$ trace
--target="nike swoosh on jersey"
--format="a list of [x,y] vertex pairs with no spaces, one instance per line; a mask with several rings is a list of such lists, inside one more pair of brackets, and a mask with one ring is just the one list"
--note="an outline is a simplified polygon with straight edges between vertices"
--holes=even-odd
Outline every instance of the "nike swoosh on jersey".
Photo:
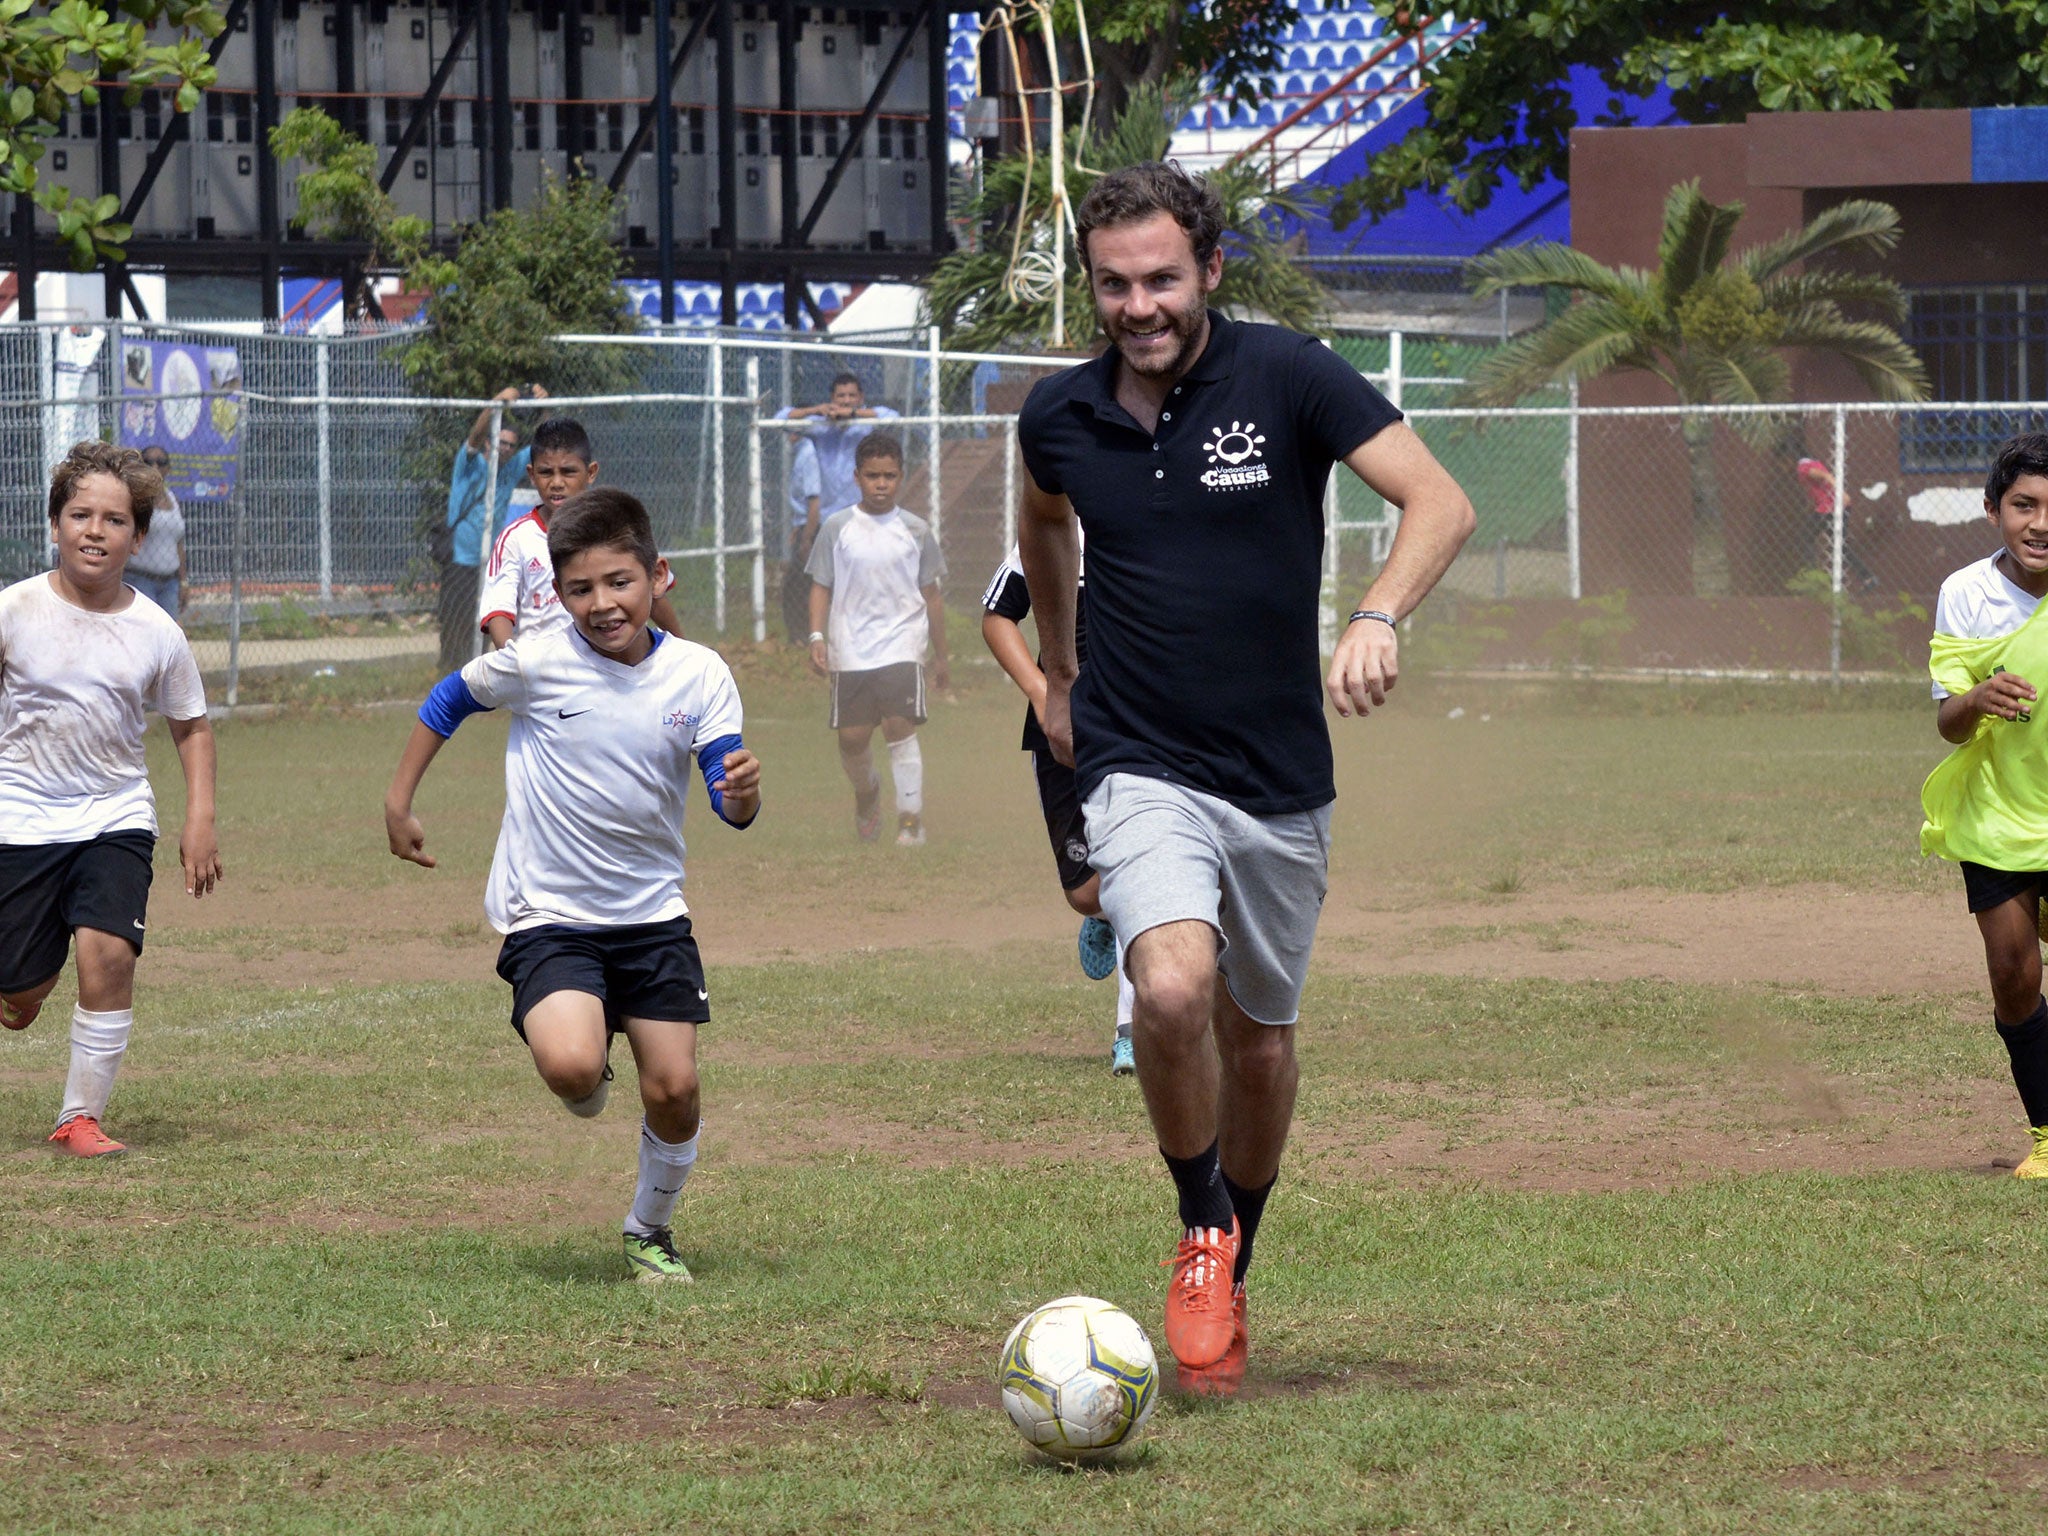
[[574,712],[558,710],[558,718],[564,720],[577,717],[582,714],[591,712],[591,706]]

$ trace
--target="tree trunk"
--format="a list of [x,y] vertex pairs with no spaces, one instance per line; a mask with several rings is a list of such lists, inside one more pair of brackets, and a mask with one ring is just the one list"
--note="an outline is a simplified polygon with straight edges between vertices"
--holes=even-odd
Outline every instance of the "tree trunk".
[[1692,583],[1695,597],[1724,597],[1732,588],[1720,490],[1713,457],[1715,429],[1713,418],[1688,415],[1683,420],[1683,433],[1687,449],[1692,506]]

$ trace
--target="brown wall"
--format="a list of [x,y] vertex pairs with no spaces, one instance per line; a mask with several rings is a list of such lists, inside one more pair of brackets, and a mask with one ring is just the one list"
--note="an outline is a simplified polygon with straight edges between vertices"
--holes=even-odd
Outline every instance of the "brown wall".
[[[1903,238],[1882,269],[1906,286],[2048,281],[2048,222],[2032,216],[2043,188],[2029,184],[1972,185],[1967,112],[1754,115],[1745,124],[1649,129],[1579,129],[1571,135],[1573,245],[1606,263],[1653,267],[1664,201],[1671,186],[1696,177],[1709,199],[1745,203],[1736,250],[1777,237],[1846,198],[1877,198],[1900,210]],[[1581,506],[1586,588],[1672,599],[1690,592],[1690,492],[1684,449],[1675,423],[1624,425],[1588,421],[1581,434]],[[1910,520],[1906,498],[1930,486],[1965,486],[1981,479],[1981,471],[1903,475],[1896,418],[1851,415],[1847,424],[1849,587],[1888,600],[1903,592],[1930,601],[1943,576],[1994,547],[1982,524],[1935,526]],[[1801,568],[1825,558],[1829,548],[1789,467],[1799,452],[1832,462],[1832,421],[1813,418],[1799,443],[1765,455],[1720,430],[1715,449],[1736,591],[1771,597]],[[1805,355],[1794,362],[1794,398],[1820,402],[1870,398],[1854,370],[1838,360]],[[1613,374],[1589,383],[1581,395],[1587,405],[1669,404],[1673,394],[1651,375]]]

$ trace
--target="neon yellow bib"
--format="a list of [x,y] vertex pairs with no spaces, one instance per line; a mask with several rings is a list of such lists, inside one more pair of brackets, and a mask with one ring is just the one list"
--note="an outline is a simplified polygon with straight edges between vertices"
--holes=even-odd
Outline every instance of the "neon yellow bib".
[[2024,624],[2007,635],[1978,640],[1935,633],[1931,642],[1930,668],[1934,681],[1952,695],[1961,695],[2000,669],[2019,675],[2044,693],[2027,723],[1982,717],[1968,740],[1954,749],[1927,778],[1921,794],[1926,821],[1919,836],[1922,854],[2017,872],[2048,870],[2048,620],[2048,600],[2044,600]]

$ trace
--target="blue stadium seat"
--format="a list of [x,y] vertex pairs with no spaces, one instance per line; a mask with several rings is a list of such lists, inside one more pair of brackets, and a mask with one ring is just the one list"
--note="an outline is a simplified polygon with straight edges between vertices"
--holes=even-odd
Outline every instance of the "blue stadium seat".
[[1285,67],[1290,70],[1303,70],[1311,67],[1310,53],[1306,47],[1295,46],[1286,53]]
[[1326,73],[1315,75],[1313,82],[1313,91],[1318,94],[1330,88],[1337,77]]
[[1363,40],[1369,35],[1364,19],[1356,15],[1352,15],[1347,21],[1343,35],[1347,38]]
[[1278,121],[1278,110],[1272,102],[1267,102],[1260,105],[1253,127],[1271,127],[1276,125]]
[[1314,61],[1314,67],[1318,69],[1329,69],[1338,67],[1338,57],[1336,51],[1327,45],[1317,49]]

